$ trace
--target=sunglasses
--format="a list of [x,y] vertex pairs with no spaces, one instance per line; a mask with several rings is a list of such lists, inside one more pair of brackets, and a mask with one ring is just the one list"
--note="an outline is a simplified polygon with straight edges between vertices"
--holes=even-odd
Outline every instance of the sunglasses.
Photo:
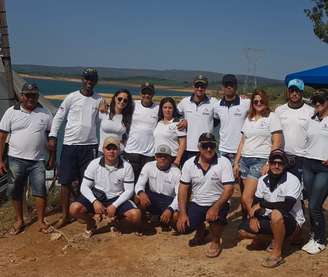
[[200,83],[196,84],[195,83],[195,88],[198,89],[198,88],[202,89],[206,89],[207,87],[207,85]]
[[206,149],[210,148],[211,149],[215,149],[216,147],[216,143],[212,142],[204,142],[206,143],[201,143],[201,147],[202,149]]
[[260,105],[264,104],[264,102],[261,98],[261,100],[253,100],[253,104],[256,105]]
[[107,150],[118,150],[118,147],[117,146],[113,144],[110,144],[104,148]]
[[118,102],[122,102],[126,104],[128,102],[128,98],[120,97],[118,97],[116,98]]
[[236,86],[235,83],[231,82],[225,82],[227,83],[223,83],[223,87],[227,88],[228,87],[232,87],[232,88]]
[[38,94],[36,93],[23,93],[22,95],[26,97],[27,98],[37,98],[38,96]]

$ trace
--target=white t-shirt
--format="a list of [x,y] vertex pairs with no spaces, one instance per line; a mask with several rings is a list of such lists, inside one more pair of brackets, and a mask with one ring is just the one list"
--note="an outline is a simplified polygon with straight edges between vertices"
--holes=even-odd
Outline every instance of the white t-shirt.
[[235,184],[235,179],[233,173],[232,166],[230,162],[227,158],[223,157],[215,158],[208,171],[204,173],[198,162],[199,160],[199,155],[193,157],[186,161],[182,169],[181,183],[186,184],[191,184],[191,201],[201,206],[212,206],[220,197],[224,190],[224,185],[229,184]]
[[173,165],[169,169],[165,171],[160,170],[157,166],[156,161],[152,161],[145,164],[141,171],[140,175],[137,182],[135,186],[135,193],[137,194],[141,191],[145,191],[145,187],[148,181],[150,191],[169,196],[174,198],[170,206],[174,210],[178,210],[178,199],[177,201],[178,190],[181,174],[180,169]]
[[219,150],[229,153],[237,153],[237,152],[241,137],[241,130],[250,107],[250,99],[242,99],[237,95],[233,104],[229,107],[224,99],[221,99],[215,106],[214,112],[216,116],[220,121],[220,126],[219,133],[220,137]]
[[321,122],[317,118],[308,120],[306,127],[306,134],[305,157],[322,161],[328,161],[328,118],[326,115]]
[[271,112],[268,117],[263,117],[257,120],[249,120],[247,116],[241,131],[244,135],[245,139],[244,145],[242,151],[242,157],[254,157],[267,159],[271,151],[272,141],[272,133],[282,130],[281,125],[279,119],[275,113]]
[[[304,216],[301,202],[302,196],[302,187],[300,182],[296,176],[288,172],[287,173],[285,179],[281,181],[273,192],[270,191],[269,184],[269,180],[268,175],[261,176],[258,181],[258,183],[255,195],[257,198],[261,198],[269,202],[281,202],[285,201],[285,197],[292,197],[297,200],[292,209],[290,213],[295,219],[299,226],[302,226],[305,221],[305,217]],[[265,209],[265,215],[270,215],[272,211],[271,209]]]
[[154,156],[155,149],[154,148],[154,139],[153,132],[156,126],[158,119],[158,112],[159,106],[156,104],[154,104],[150,107],[146,107],[142,105],[140,100],[136,100],[134,106],[134,110],[129,134],[125,149],[125,153],[130,153],[141,154],[147,156]]
[[178,122],[174,122],[173,118],[168,124],[165,124],[163,120],[158,122],[158,123],[154,131],[154,135],[155,149],[160,145],[164,144],[168,146],[169,146],[172,152],[172,156],[176,157],[179,148],[179,144],[178,142],[180,137],[185,137],[186,135],[186,131],[179,131],[177,127]]
[[98,143],[96,135],[96,128],[98,120],[98,109],[102,98],[95,93],[90,97],[85,96],[78,90],[67,95],[61,104],[53,120],[53,122],[49,136],[57,137],[58,131],[61,125],[66,117],[67,115],[67,123],[65,128],[64,139],[63,144],[68,145],[90,145]]
[[126,132],[126,127],[123,125],[122,120],[123,115],[121,114],[115,114],[112,119],[109,118],[109,114],[105,113],[100,113],[99,111],[100,127],[100,136],[99,151],[102,152],[103,150],[103,143],[105,139],[105,138],[110,137],[109,136],[118,138],[121,142],[123,136]]
[[187,142],[186,151],[199,151],[198,146],[198,140],[201,134],[207,132],[212,132],[214,127],[214,105],[219,101],[212,97],[206,97],[204,101],[197,105],[192,99],[192,96],[183,98],[177,106],[180,114],[182,114],[188,123],[187,132]]
[[306,136],[306,132],[305,127],[308,120],[312,117],[314,113],[314,109],[310,106],[304,103],[303,106],[297,109],[290,108],[287,103],[280,106],[274,111],[280,120],[283,132],[284,140],[284,150],[289,154],[295,155],[301,157],[303,157],[305,153]]
[[134,186],[134,175],[132,167],[128,162],[120,158],[119,163],[117,167],[109,167],[109,168],[105,166],[104,157],[100,157],[91,161],[84,173],[84,177],[81,186],[81,194],[85,197],[92,203],[96,200],[96,198],[92,191],[93,187],[105,193],[107,198],[110,199],[117,197],[120,197],[112,203],[115,207],[119,207],[123,203],[128,200],[133,196]]
[[47,149],[48,133],[50,130],[53,117],[48,110],[39,105],[31,112],[24,110],[19,103],[7,109],[2,118],[0,124],[0,131],[10,134],[9,141],[9,149],[8,156],[29,160],[44,160]]

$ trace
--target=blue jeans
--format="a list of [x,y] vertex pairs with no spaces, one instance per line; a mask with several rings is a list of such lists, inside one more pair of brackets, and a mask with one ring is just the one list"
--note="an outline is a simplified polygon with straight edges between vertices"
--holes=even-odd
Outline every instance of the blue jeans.
[[303,164],[303,172],[304,186],[305,192],[309,202],[309,210],[310,218],[311,230],[314,234],[314,239],[320,243],[324,245],[326,241],[325,236],[325,222],[324,215],[322,209],[324,202],[328,195],[328,166],[323,165],[322,161],[311,159],[305,158]]
[[38,197],[46,197],[47,195],[45,183],[45,161],[37,161],[21,159],[9,156],[8,159],[9,166],[8,183],[8,195],[12,197],[13,200],[21,201],[23,196],[24,190],[26,184],[28,179],[32,189],[32,195]]

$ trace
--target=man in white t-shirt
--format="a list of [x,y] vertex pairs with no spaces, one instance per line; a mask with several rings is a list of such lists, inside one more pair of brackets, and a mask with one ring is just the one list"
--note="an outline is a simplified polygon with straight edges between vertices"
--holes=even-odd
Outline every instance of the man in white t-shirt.
[[206,94],[206,90],[208,85],[208,78],[202,75],[199,75],[194,78],[193,83],[193,87],[194,91],[192,96],[183,98],[177,106],[179,112],[184,118],[188,122],[187,133],[187,143],[186,150],[184,156],[183,162],[196,155],[199,153],[198,144],[198,139],[201,134],[205,132],[212,132],[214,127],[218,122],[214,120],[215,115],[214,112],[214,107],[219,101],[213,97],[211,97]]
[[7,109],[0,122],[0,175],[7,173],[7,167],[4,162],[4,148],[6,140],[9,136],[8,166],[9,165],[8,173],[9,181],[8,193],[12,198],[16,217],[16,221],[9,232],[12,236],[24,231],[23,206],[23,202],[24,188],[29,181],[32,189],[32,194],[36,200],[36,208],[38,217],[39,231],[45,233],[51,232],[51,228],[44,222],[47,193],[45,183],[45,176],[46,168],[51,169],[54,165],[54,152],[50,150],[48,164],[45,163],[47,148],[48,135],[50,130],[52,119],[52,115],[38,103],[39,90],[36,84],[25,84],[23,86],[20,98],[21,102]]
[[299,79],[293,79],[288,82],[288,89],[287,94],[288,102],[276,108],[275,112],[279,118],[282,126],[284,139],[284,149],[287,154],[289,162],[289,166],[288,170],[299,178],[300,182],[302,179],[303,157],[305,153],[306,135],[306,129],[305,131],[306,122],[314,115],[314,109],[303,101],[302,96],[304,89],[304,82]]
[[224,95],[222,99],[215,105],[214,112],[220,123],[220,127],[219,132],[220,137],[219,150],[221,155],[226,157],[231,161],[232,165],[237,152],[239,143],[241,138],[241,130],[249,109],[250,107],[250,99],[244,99],[240,97],[237,93],[238,82],[236,76],[232,74],[225,74],[222,79],[222,86]]
[[57,222],[56,227],[61,228],[69,222],[69,211],[70,197],[72,190],[72,182],[77,181],[81,183],[83,176],[85,170],[90,161],[97,157],[98,140],[96,134],[96,128],[98,121],[98,112],[100,103],[102,98],[94,92],[94,88],[98,80],[98,75],[96,69],[92,68],[88,68],[82,71],[82,88],[67,95],[61,104],[54,118],[49,137],[49,147],[54,150],[56,149],[57,140],[59,129],[67,117],[64,135],[64,139],[61,154],[59,168],[59,182],[61,185],[61,202],[63,215],[61,219]]
[[142,169],[141,173],[135,186],[136,197],[139,203],[140,209],[147,210],[153,215],[159,215],[161,223],[165,225],[173,224],[176,222],[178,206],[178,202],[177,197],[181,174],[180,169],[173,164],[173,160],[169,146],[163,144],[156,147],[155,156],[156,161],[146,163]]
[[103,156],[95,159],[90,163],[85,171],[83,180],[81,186],[81,194],[76,201],[71,204],[70,209],[70,213],[74,218],[81,219],[86,223],[86,236],[89,237],[95,233],[97,228],[95,220],[89,214],[96,214],[101,217],[105,215],[110,218],[115,218],[119,220],[124,221],[130,225],[134,226],[137,231],[140,227],[141,219],[141,212],[130,199],[133,195],[134,183],[134,176],[132,166],[119,155],[120,151],[120,139],[113,137],[108,137],[104,140],[103,149]]
[[278,266],[285,261],[281,257],[283,244],[286,237],[292,237],[298,234],[305,220],[301,203],[302,193],[302,187],[300,182],[296,176],[287,171],[288,160],[284,151],[279,149],[271,151],[269,158],[269,173],[259,178],[254,201],[250,213],[250,218],[241,224],[239,233],[241,238],[260,240],[266,238],[262,235],[269,235],[273,238],[270,249],[268,248],[271,252],[270,256],[264,259],[262,266],[271,268]]
[[129,133],[123,155],[130,163],[132,165],[136,181],[138,178],[142,168],[147,162],[154,160],[154,141],[153,132],[156,126],[158,119],[158,105],[153,102],[153,97],[155,93],[155,89],[154,85],[148,82],[143,83],[141,86],[140,94],[142,99],[134,101],[134,109]]
[[[211,242],[206,253],[206,257],[215,257],[219,255],[221,251],[221,238],[224,227],[227,223],[226,217],[229,210],[229,200],[233,194],[235,181],[231,163],[226,157],[217,157],[216,150],[217,145],[213,133],[203,133],[199,138],[198,146],[200,153],[186,161],[182,169],[182,174],[178,193],[179,213],[177,224],[177,230],[182,233],[188,233],[196,230],[195,237],[188,242],[190,247],[203,244],[206,236],[205,221],[209,222],[210,228]],[[190,201],[188,200],[190,190],[191,192]]]

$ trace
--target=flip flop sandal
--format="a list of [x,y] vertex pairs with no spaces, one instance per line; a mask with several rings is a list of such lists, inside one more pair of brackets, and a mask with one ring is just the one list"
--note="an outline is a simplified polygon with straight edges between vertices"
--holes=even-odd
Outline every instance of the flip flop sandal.
[[43,233],[44,234],[49,234],[53,232],[54,232],[54,227],[50,225],[47,225],[39,228],[39,232]]
[[24,223],[23,225],[21,225],[18,227],[17,228],[14,224],[8,232],[9,235],[13,236],[17,235],[22,232],[24,231],[25,227]]
[[268,256],[270,257],[265,258],[262,263],[262,266],[268,268],[273,268],[277,267],[285,262],[285,260],[281,257],[272,257]]
[[221,251],[222,251],[222,247],[220,246],[219,248],[215,249],[207,249],[206,254],[205,252],[206,257],[210,258],[214,258],[220,255]]

